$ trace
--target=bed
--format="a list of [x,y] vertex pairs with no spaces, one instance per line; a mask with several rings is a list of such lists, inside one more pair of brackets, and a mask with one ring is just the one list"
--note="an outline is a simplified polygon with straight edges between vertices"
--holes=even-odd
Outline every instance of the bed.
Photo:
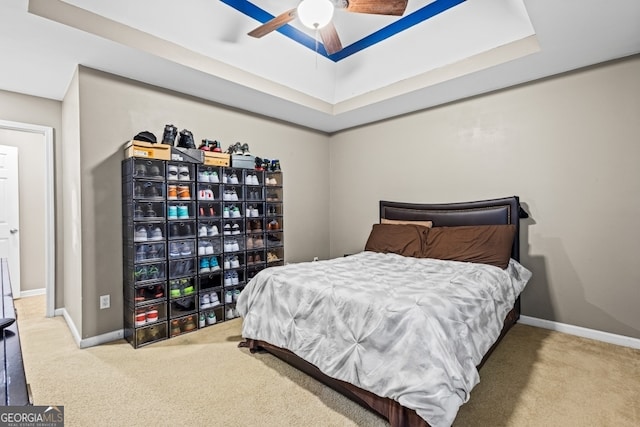
[[[380,201],[380,224],[375,224],[363,252],[331,260],[265,269],[249,283],[238,299],[238,307],[243,319],[243,342],[239,345],[253,352],[265,350],[385,418],[394,426],[451,425],[460,405],[468,399],[470,390],[480,380],[476,373],[520,315],[520,294],[532,274],[519,264],[519,218],[528,216],[515,196],[505,198],[461,203],[427,204]],[[440,259],[424,256],[430,236],[479,230],[498,229],[502,232],[507,227],[510,231],[508,245],[503,238],[501,245],[507,249],[498,269],[483,257],[494,258],[494,249],[471,252],[471,260],[444,256]],[[464,298],[454,294],[447,297],[452,301],[463,301],[464,310],[452,306],[444,298],[452,287],[449,283],[469,281],[469,276],[483,285],[466,286]],[[400,243],[401,251],[387,248],[399,233],[411,233],[412,244]],[[429,285],[429,292],[417,286],[428,275],[448,284]],[[453,363],[445,356],[440,361],[440,353],[458,352],[459,347],[464,354]],[[507,283],[502,294],[493,294],[493,280]],[[269,283],[282,283],[290,279],[288,288],[269,289]],[[282,321],[276,314],[260,312],[270,305],[277,312],[284,312]],[[305,329],[309,322],[318,323],[320,331]],[[289,297],[288,289],[300,304],[283,302]],[[427,297],[432,287],[443,294]],[[478,317],[489,311],[493,319]],[[443,385],[422,385],[431,376],[430,382]],[[365,296],[351,297],[359,289]],[[416,367],[426,371],[404,371]],[[388,239],[390,229],[396,234]],[[465,243],[466,250],[475,245]],[[354,321],[356,326],[342,325]],[[379,312],[385,312],[383,321]],[[316,293],[316,280],[320,288]],[[461,336],[451,340],[448,336]]]

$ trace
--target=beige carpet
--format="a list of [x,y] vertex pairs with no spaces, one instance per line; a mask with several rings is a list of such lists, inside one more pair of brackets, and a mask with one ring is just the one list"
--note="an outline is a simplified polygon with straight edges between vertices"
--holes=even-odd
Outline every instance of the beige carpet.
[[[31,297],[16,301],[27,377],[36,405],[64,405],[66,426],[132,426],[136,425],[193,426],[387,426],[386,422],[357,405],[268,354],[251,355],[247,350],[237,348],[241,324],[239,319],[135,350],[124,340],[83,350],[77,349],[63,318],[44,318],[45,297]],[[601,343],[531,327],[516,324],[481,371],[481,383],[473,390],[471,400],[461,408],[454,426],[640,426],[640,351]]]

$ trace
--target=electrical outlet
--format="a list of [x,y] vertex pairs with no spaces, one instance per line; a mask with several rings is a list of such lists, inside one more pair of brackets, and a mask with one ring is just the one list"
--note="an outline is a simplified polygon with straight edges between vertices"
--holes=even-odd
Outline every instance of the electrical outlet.
[[319,260],[319,257],[315,256],[313,259],[314,262]]
[[100,296],[100,309],[106,309],[110,307],[110,295],[104,295]]

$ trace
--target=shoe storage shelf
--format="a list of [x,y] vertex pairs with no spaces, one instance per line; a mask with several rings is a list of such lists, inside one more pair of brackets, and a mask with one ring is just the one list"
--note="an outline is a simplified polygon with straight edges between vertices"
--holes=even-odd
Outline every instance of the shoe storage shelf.
[[249,280],[266,267],[284,264],[283,229],[282,173],[161,160],[130,158],[123,161],[123,173],[124,313],[125,337],[136,348],[140,346],[197,330],[238,316],[235,304],[241,291]]

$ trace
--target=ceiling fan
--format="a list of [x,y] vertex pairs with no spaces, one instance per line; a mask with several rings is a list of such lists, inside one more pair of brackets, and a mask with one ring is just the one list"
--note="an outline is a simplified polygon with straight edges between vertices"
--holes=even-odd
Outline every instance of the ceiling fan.
[[260,38],[276,30],[297,18],[307,27],[318,31],[326,51],[330,55],[342,50],[342,45],[336,29],[332,21],[334,9],[340,9],[348,12],[397,16],[402,16],[407,6],[408,0],[302,0],[298,6],[279,15],[248,33],[251,37]]

